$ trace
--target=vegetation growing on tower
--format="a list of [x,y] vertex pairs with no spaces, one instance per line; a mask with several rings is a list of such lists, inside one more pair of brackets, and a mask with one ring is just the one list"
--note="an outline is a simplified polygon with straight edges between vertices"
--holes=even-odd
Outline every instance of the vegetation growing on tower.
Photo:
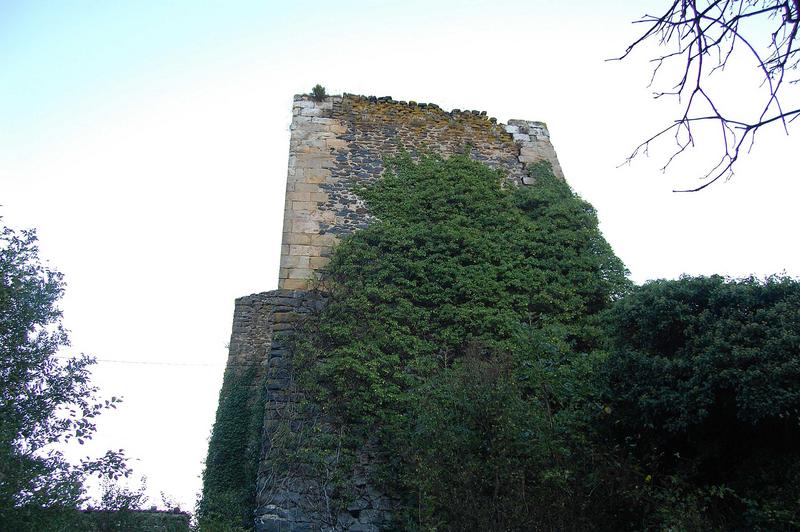
[[359,450],[370,446],[382,457],[372,480],[401,501],[397,526],[407,530],[693,529],[787,529],[797,526],[799,456],[797,452],[800,365],[800,284],[789,279],[727,281],[719,277],[658,281],[635,288],[598,229],[595,212],[542,162],[529,169],[537,184],[529,187],[504,186],[501,174],[462,155],[445,159],[429,155],[416,162],[405,154],[388,161],[386,178],[359,192],[379,221],[341,242],[322,280],[328,303],[306,322],[294,345],[295,371],[307,400],[305,410],[319,421],[294,442],[298,455],[319,464],[333,526],[338,511],[347,509]]
[[521,529],[531,522],[558,528],[581,513],[562,511],[565,501],[588,496],[591,487],[579,473],[588,473],[592,458],[584,452],[585,426],[598,415],[597,394],[589,377],[602,358],[599,314],[631,287],[623,267],[599,232],[595,212],[542,163],[535,168],[536,187],[503,186],[502,174],[461,155],[445,159],[429,155],[416,162],[405,154],[388,161],[385,179],[359,192],[379,221],[344,240],[335,252],[323,281],[330,298],[322,311],[308,321],[295,347],[295,366],[302,388],[347,436],[345,447],[315,446],[313,437],[305,444],[318,452],[353,453],[366,442],[379,447],[390,459],[380,473],[381,481],[402,498],[407,511],[405,526],[414,529]]

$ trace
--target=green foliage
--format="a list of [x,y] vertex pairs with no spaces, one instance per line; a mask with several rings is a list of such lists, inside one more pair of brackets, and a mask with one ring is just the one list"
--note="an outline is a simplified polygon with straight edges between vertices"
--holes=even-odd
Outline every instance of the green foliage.
[[81,444],[95,433],[95,418],[105,409],[114,408],[120,399],[98,400],[96,387],[91,384],[89,368],[94,360],[86,355],[62,360],[57,355],[61,349],[69,345],[67,331],[61,326],[61,313],[56,304],[64,292],[63,275],[40,264],[35,230],[18,232],[4,226],[0,232],[0,528],[18,530],[38,529],[39,522],[53,523],[57,515],[71,520],[72,511],[86,499],[83,482],[86,475],[94,473],[113,478],[129,474],[122,451],[108,453],[99,459],[87,459],[76,465],[66,461],[56,445],[75,439]]
[[359,192],[378,221],[344,240],[336,250],[323,279],[328,305],[307,321],[293,348],[298,382],[323,422],[304,435],[303,455],[290,455],[320,471],[344,454],[336,475],[318,479],[347,504],[348,468],[362,445],[379,446],[388,462],[373,475],[386,491],[400,494],[406,511],[397,526],[412,530],[664,530],[797,529],[800,504],[800,420],[800,283],[787,279],[725,281],[720,277],[657,281],[635,289],[627,282],[624,268],[599,233],[595,212],[543,163],[530,167],[537,184],[528,188],[505,185],[500,174],[461,155],[450,158],[423,157],[417,164],[405,155],[389,161],[385,179]]
[[326,93],[326,89],[322,86],[320,84],[316,84],[312,89],[311,94],[312,98],[318,102],[323,101],[327,95]]
[[800,283],[787,278],[726,280],[719,276],[648,282],[615,305],[608,318],[613,355],[608,361],[606,398],[614,413],[609,417],[616,439],[624,444],[652,476],[669,482],[662,487],[658,508],[669,519],[688,515],[687,506],[706,519],[706,527],[787,529],[800,526],[800,448],[800,319]]
[[252,530],[252,514],[255,498],[255,483],[259,453],[264,403],[262,383],[254,366],[243,370],[231,367],[226,371],[220,396],[216,419],[213,429],[203,476],[203,493],[196,509],[201,530],[219,531]]
[[359,192],[379,221],[342,241],[331,261],[323,283],[330,296],[326,307],[310,321],[294,352],[302,387],[324,411],[340,421],[357,441],[376,440],[394,460],[383,474],[385,482],[407,495],[410,527],[457,529],[478,524],[485,529],[521,529],[533,522],[557,528],[563,525],[565,503],[591,491],[576,481],[576,468],[589,472],[592,457],[587,453],[569,464],[584,442],[576,429],[598,414],[589,375],[602,356],[585,354],[598,347],[603,339],[597,314],[628,289],[625,269],[598,231],[595,211],[549,171],[540,171],[535,187],[507,187],[500,173],[460,155],[446,160],[428,155],[416,163],[405,154],[389,161],[387,175],[378,183]]
[[102,530],[136,530],[140,520],[138,513],[147,501],[146,490],[146,478],[142,477],[138,487],[129,488],[114,482],[108,481],[103,482],[99,510],[90,514],[94,519],[96,526]]

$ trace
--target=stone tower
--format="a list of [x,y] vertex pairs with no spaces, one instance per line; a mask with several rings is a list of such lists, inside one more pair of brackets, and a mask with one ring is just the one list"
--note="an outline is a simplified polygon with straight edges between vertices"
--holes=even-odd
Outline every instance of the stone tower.
[[350,189],[353,180],[363,183],[379,179],[383,169],[382,156],[404,149],[412,153],[430,151],[447,156],[471,146],[474,157],[491,166],[505,169],[511,181],[528,184],[524,164],[543,159],[550,161],[557,176],[564,177],[544,123],[512,119],[508,125],[498,124],[484,112],[455,110],[447,113],[434,105],[394,101],[389,98],[369,98],[347,95],[330,97],[319,103],[307,96],[295,96],[292,122],[279,282],[279,289],[308,289],[313,283],[317,271],[326,264],[328,254],[339,237],[367,225],[370,217],[361,200]]
[[[254,514],[257,531],[297,531],[342,529],[363,531],[382,530],[391,523],[393,500],[360,478],[354,479],[355,502],[334,518],[334,525],[322,518],[314,500],[320,488],[302,475],[302,463],[298,472],[287,476],[277,470],[280,439],[289,437],[277,427],[293,427],[300,422],[292,418],[297,398],[293,385],[290,355],[276,333],[290,334],[296,320],[319,304],[313,288],[338,239],[369,224],[372,219],[363,201],[354,192],[354,185],[369,183],[382,177],[384,156],[404,149],[413,156],[430,151],[445,156],[470,150],[472,158],[505,171],[508,180],[522,186],[532,184],[525,165],[543,159],[550,162],[556,176],[564,177],[544,123],[513,119],[501,125],[484,112],[455,110],[447,112],[435,105],[345,94],[316,101],[304,94],[294,97],[278,290],[238,298],[235,307],[228,363],[216,423],[226,410],[222,407],[231,395],[230,383],[247,378],[253,391],[248,405],[258,409],[257,415],[241,418],[251,436],[245,449],[257,463],[250,466],[258,470],[252,486],[256,492]],[[210,449],[207,469],[243,466],[214,460]],[[360,457],[365,469],[369,469],[370,451],[366,448]],[[216,424],[210,447],[215,446]]]

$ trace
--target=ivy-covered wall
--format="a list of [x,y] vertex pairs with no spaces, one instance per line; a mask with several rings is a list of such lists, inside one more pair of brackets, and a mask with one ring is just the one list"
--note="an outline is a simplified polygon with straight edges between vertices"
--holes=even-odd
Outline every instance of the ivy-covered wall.
[[[295,96],[293,107],[279,289],[238,299],[236,303],[229,357],[205,469],[203,496],[198,508],[201,527],[211,530],[246,529],[269,531],[317,530],[326,527],[353,530],[379,530],[390,525],[396,500],[369,483],[372,465],[386,459],[367,444],[354,456],[355,464],[331,463],[329,458],[342,443],[326,418],[324,408],[307,404],[296,388],[287,345],[297,319],[323,303],[315,289],[319,271],[327,265],[332,251],[341,237],[368,226],[373,219],[356,190],[381,178],[385,157],[407,151],[414,160],[426,152],[446,156],[468,152],[471,158],[504,172],[508,182],[524,186],[535,182],[526,169],[529,163],[546,160],[558,177],[564,177],[544,123],[514,119],[504,126],[480,111],[443,110],[436,105],[346,94],[317,101],[306,95]],[[351,492],[336,496],[351,501],[345,508],[331,508],[329,486],[344,484],[336,476],[347,470]],[[327,436],[314,438],[316,448],[303,444],[311,432]]]
[[262,435],[264,428],[270,426],[271,415],[290,398],[285,391],[288,387],[282,352],[278,342],[273,341],[275,335],[290,330],[297,315],[309,311],[312,303],[303,291],[275,290],[236,299],[228,359],[203,477],[203,493],[198,509],[198,517],[202,528],[213,530],[251,529],[256,498],[255,482],[262,448]]
[[294,99],[284,220],[279,288],[292,289],[308,289],[313,285],[317,271],[326,265],[332,248],[341,236],[367,226],[372,218],[354,189],[379,179],[384,170],[384,157],[406,151],[416,158],[420,153],[435,153],[446,157],[469,149],[472,158],[504,171],[509,181],[520,184],[533,182],[526,172],[526,165],[541,160],[548,161],[557,177],[564,178],[545,123],[525,120],[510,120],[506,126],[478,111],[444,111],[436,105],[346,94],[317,101],[310,96],[298,95]]

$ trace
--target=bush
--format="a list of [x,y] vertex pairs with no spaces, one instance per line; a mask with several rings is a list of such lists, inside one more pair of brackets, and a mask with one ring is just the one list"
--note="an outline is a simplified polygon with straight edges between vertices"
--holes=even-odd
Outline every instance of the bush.
[[325,88],[319,84],[317,84],[312,88],[311,95],[315,101],[320,102],[324,100],[327,96]]
[[789,528],[798,526],[800,455],[800,333],[800,283],[787,278],[727,280],[719,276],[648,282],[615,305],[608,318],[612,355],[608,360],[606,396],[617,442],[623,442],[650,475],[663,481],[662,501],[672,517],[686,513],[687,499],[716,527],[745,527]]

